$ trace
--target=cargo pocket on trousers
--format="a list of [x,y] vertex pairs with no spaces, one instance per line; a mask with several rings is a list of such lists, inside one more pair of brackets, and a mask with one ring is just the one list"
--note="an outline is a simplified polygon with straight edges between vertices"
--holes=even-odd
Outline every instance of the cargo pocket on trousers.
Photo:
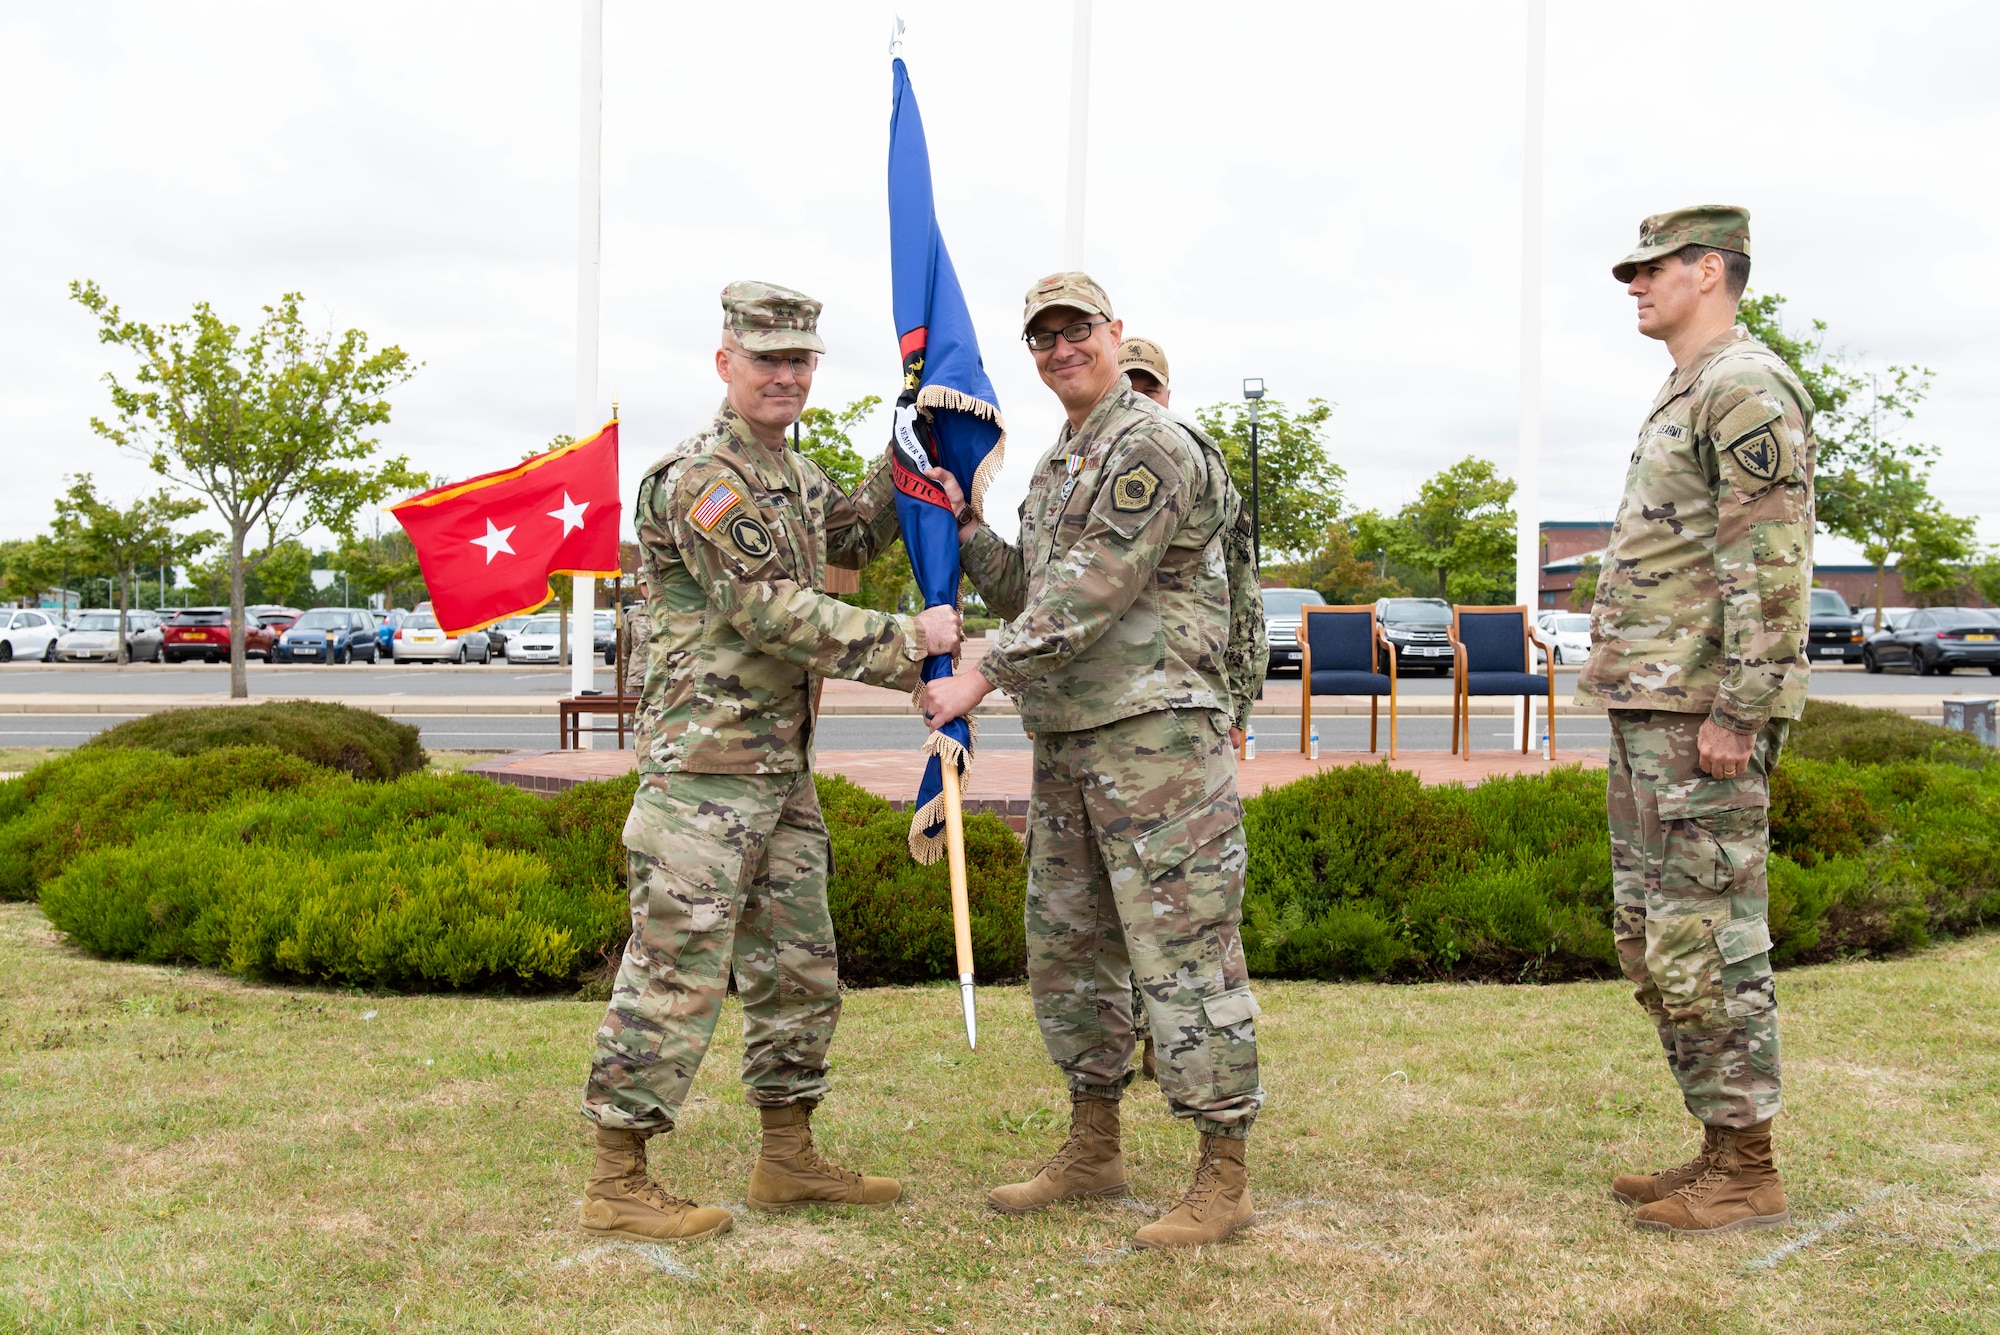
[[1766,917],[1758,916],[1730,920],[1716,927],[1714,936],[1721,965],[1719,981],[1725,1011],[1732,1017],[1743,1018],[1769,1013],[1775,1006],[1775,993],[1769,958],[1772,943]]
[[1749,869],[1763,846],[1767,807],[1763,793],[1707,782],[1688,794],[1661,794],[1655,805],[1662,827],[1663,846],[1660,873],[1660,894],[1671,901],[1728,895],[1739,874]]
[[739,861],[732,852],[679,819],[662,803],[645,801],[643,792],[626,823],[623,838],[629,853],[635,916],[644,915],[634,928],[638,946],[654,977],[680,972],[702,980],[720,978],[726,965]]
[[[1212,1029],[1228,1030],[1240,1025],[1247,1025],[1262,1012],[1248,985],[1204,998],[1203,1009],[1208,1024]],[[1255,1035],[1253,1030],[1233,1037],[1247,1038]]]

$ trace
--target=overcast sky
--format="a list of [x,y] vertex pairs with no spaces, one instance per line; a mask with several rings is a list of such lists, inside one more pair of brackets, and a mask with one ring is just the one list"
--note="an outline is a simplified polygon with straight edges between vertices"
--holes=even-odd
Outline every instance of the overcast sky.
[[[182,319],[198,299],[248,327],[281,291],[304,291],[316,319],[401,346],[422,362],[382,436],[388,450],[456,478],[509,462],[573,423],[579,21],[576,4],[10,4],[0,18],[0,468],[0,537],[39,532],[66,473],[88,470],[121,499],[155,483],[91,432],[106,369],[130,369],[65,294],[69,279],[93,278],[135,318]],[[1354,508],[1398,506],[1425,476],[1468,454],[1516,462],[1523,3],[1235,5],[1096,0],[1086,259],[1128,325],[1169,350],[1180,410],[1231,397],[1254,374],[1284,401],[1334,400],[1329,442]],[[1937,494],[2000,543],[2000,473],[1991,462],[2000,377],[1994,232],[2000,6],[1743,3],[1715,21],[1605,0],[1553,0],[1549,13],[1543,518],[1608,519],[1640,417],[1670,364],[1663,348],[1634,334],[1631,301],[1607,274],[1648,212],[1703,201],[1752,209],[1756,291],[1779,291],[1866,365],[1918,361],[1937,376],[1914,433],[1943,447]],[[896,390],[883,175],[890,90],[887,4],[666,5],[607,0],[601,410],[621,400],[626,495],[650,460],[702,425],[720,397],[711,359],[723,283],[750,276],[795,286],[826,302],[819,405]],[[1060,416],[1016,336],[1023,289],[1061,264],[1071,5],[1065,0],[975,6],[903,0],[907,58],[929,132],[939,217],[975,316],[1011,436],[999,498],[1008,519]],[[1821,561],[1856,560],[1853,548],[1822,540]]]

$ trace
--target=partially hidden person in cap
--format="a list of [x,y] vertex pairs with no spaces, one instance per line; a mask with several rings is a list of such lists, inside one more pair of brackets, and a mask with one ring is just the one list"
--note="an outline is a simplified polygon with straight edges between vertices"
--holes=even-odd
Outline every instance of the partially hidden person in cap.
[[[1162,347],[1150,339],[1127,337],[1118,345],[1117,369],[1128,378],[1134,391],[1150,399],[1164,408],[1169,408],[1171,396],[1167,358]],[[1154,1040],[1143,1002],[1135,980],[1132,1010],[1136,1040],[1140,1047],[1139,1076],[1146,1081],[1157,1081],[1157,1063]],[[1241,750],[1240,733],[1232,732],[1232,745]]]
[[733,971],[744,1012],[743,1079],[764,1131],[746,1194],[752,1207],[890,1203],[901,1195],[897,1181],[855,1173],[823,1160],[814,1149],[809,1118],[827,1091],[827,1054],[840,1008],[834,932],[827,905],[828,841],[810,771],[809,677],[817,673],[913,691],[926,656],[955,651],[960,636],[956,611],[940,607],[915,616],[883,614],[843,603],[821,591],[825,566],[863,567],[898,535],[887,456],[850,498],[814,462],[787,446],[786,430],[802,412],[821,351],[818,301],[770,283],[736,282],[722,290],[724,325],[714,364],[727,392],[712,421],[649,468],[639,484],[634,517],[654,634],[641,707],[646,743],[639,757],[640,786],[625,827],[632,926],[584,1091],[583,1114],[596,1125],[597,1163],[585,1192],[580,1222],[592,1234],[648,1241],[688,1241],[728,1230],[731,1215],[670,1193],[648,1176],[647,1141],[671,1131],[712,1035]]
[[1117,364],[1119,371],[1129,379],[1134,390],[1165,408],[1169,407],[1171,395],[1167,357],[1162,347],[1150,339],[1131,337],[1123,340],[1118,347]]
[[[1015,545],[967,514],[961,525],[962,567],[991,610],[1009,623],[974,671],[928,684],[924,707],[934,727],[968,711],[996,687],[1013,696],[1034,747],[1026,915],[1031,993],[1044,1043],[1068,1081],[1073,1111],[1068,1140],[1030,1180],[993,1189],[988,1204],[1005,1214],[1029,1213],[1061,1201],[1122,1196],[1128,1189],[1121,1144],[1120,1098],[1132,1078],[1134,981],[1158,1040],[1159,1082],[1173,1115],[1193,1121],[1201,1142],[1192,1181],[1169,1213],[1137,1231],[1138,1246],[1181,1247],[1221,1241],[1250,1220],[1245,1143],[1263,1099],[1256,1044],[1256,1014],[1239,935],[1246,854],[1231,728],[1244,723],[1263,679],[1263,620],[1243,508],[1216,446],[1136,392],[1117,364],[1121,326],[1103,289],[1082,272],[1054,273],[1028,289],[1023,326],[1036,367],[1068,419],[1032,476]],[[946,472],[931,474],[962,507]]]
[[1640,427],[1592,610],[1592,652],[1577,685],[1577,703],[1609,710],[1609,826],[1613,857],[1614,937],[1621,965],[1652,1020],[1688,1111],[1701,1125],[1702,1149],[1680,1168],[1616,1177],[1612,1190],[1641,1228],[1703,1234],[1782,1224],[1789,1214],[1773,1156],[1772,1125],[1781,1103],[1779,1031],[1768,920],[1769,779],[1807,695],[1806,636],[1814,522],[1812,400],[1788,365],[1736,322],[1750,268],[1749,216],[1741,207],[1702,206],[1649,217],[1641,225],[1640,246],[1611,270],[1636,301],[1639,333],[1664,343],[1675,364]]

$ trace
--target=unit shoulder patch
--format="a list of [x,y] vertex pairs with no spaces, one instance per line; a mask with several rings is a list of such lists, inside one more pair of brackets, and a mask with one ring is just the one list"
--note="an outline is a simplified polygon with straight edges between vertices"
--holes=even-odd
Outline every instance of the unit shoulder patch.
[[1160,477],[1146,464],[1140,463],[1114,477],[1111,491],[1113,508],[1119,512],[1134,513],[1148,509],[1152,504],[1161,482]]
[[1771,430],[1765,426],[1729,447],[1742,471],[1750,477],[1763,482],[1775,481],[1787,472],[1784,447]]
[[756,515],[745,512],[729,520],[726,533],[744,556],[754,562],[769,556],[773,550],[773,543],[769,530]]

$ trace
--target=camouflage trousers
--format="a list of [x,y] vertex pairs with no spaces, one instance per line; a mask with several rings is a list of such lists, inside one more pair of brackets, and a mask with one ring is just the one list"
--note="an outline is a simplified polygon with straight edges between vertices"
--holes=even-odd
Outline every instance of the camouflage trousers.
[[744,1012],[743,1078],[751,1105],[770,1108],[825,1097],[826,1058],[840,1009],[835,941],[826,898],[830,859],[828,839],[810,774],[737,775],[678,773],[654,776],[641,786],[625,828],[632,927],[604,1023],[599,1030],[583,1103],[583,1114],[604,1128],[669,1131],[713,1035],[732,967]]
[[1651,1016],[1689,1112],[1706,1125],[1740,1129],[1778,1113],[1781,1093],[1778,1021],[1769,950],[1767,879],[1769,783],[1790,724],[1772,719],[1757,736],[1745,774],[1729,779],[1710,777],[1699,768],[1697,736],[1706,714],[1612,709],[1610,716],[1609,829],[1613,860],[1614,932],[1622,969],[1635,986],[1635,997]]
[[1239,934],[1246,852],[1234,757],[1222,716],[1199,710],[1157,711],[1079,732],[1037,733],[1027,836],[1028,882],[1025,916],[1031,993],[1045,1045],[1075,1091],[1115,1100],[1132,1078],[1135,990],[1150,1021],[1161,1087],[1175,1116],[1193,1118],[1204,1134],[1245,1137],[1262,1103],[1254,1020],[1259,1011],[1248,983]]

